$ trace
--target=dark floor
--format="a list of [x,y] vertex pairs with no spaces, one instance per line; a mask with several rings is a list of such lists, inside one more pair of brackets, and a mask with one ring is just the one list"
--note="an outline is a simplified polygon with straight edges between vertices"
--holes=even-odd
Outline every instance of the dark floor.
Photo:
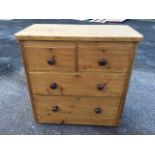
[[18,43],[15,39],[14,33],[34,23],[57,23],[64,24],[62,23],[79,24],[88,24],[90,23],[74,20],[9,20],[11,21],[4,20],[0,20],[0,134],[94,134],[92,135],[99,134],[155,134],[155,22],[147,21],[129,20],[124,23],[130,25],[137,30],[143,34],[145,39],[140,45],[137,53],[136,60],[128,94],[124,111],[121,125],[116,128],[111,127],[95,126],[84,126],[62,125],[50,125],[36,124],[33,119],[31,112],[31,110],[24,73],[23,66],[19,52]]

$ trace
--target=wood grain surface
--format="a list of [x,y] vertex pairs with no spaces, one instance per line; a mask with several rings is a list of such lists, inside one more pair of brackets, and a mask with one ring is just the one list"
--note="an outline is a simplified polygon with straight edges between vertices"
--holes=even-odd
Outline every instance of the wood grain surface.
[[[65,48],[57,47],[59,48],[53,47],[49,48],[31,47],[25,47],[24,53],[23,53],[26,60],[27,66],[29,71],[46,71],[71,72],[75,72],[75,58],[76,60],[75,53],[75,48]],[[55,60],[55,63],[50,65],[49,63],[48,65],[48,60],[49,60],[51,59]]]
[[[114,122],[112,123],[116,124],[116,120],[120,103],[120,98],[110,98],[86,97],[82,97],[54,96],[42,96],[34,95],[33,98],[33,102],[34,102],[37,119],[40,122],[53,123],[62,123],[67,124],[65,123],[80,124],[93,124],[95,121],[95,124],[102,125]],[[101,113],[96,113],[95,110],[97,108],[101,108]],[[56,112],[54,112],[53,109],[56,106],[60,109]]]
[[[128,72],[128,67],[131,60],[130,53],[133,47],[133,44],[128,43],[128,44],[119,43],[115,44],[113,43],[109,43],[105,44],[104,42],[102,43],[91,44],[86,44],[82,43],[78,45],[78,53],[79,61],[78,63],[79,67],[79,71],[84,72],[90,71],[95,72],[110,72],[108,73],[117,72]],[[105,59],[107,63],[106,65],[100,66],[99,63],[102,59]]]
[[16,38],[19,40],[59,40],[82,41],[139,41],[142,39],[142,35],[133,29],[129,26],[125,25],[66,25],[60,24],[62,25],[52,24],[35,24],[15,34]]
[[[90,96],[112,96],[121,97],[123,92],[123,89],[125,84],[126,74],[111,74],[97,73],[99,74],[93,73],[64,73],[44,72],[30,72],[29,74],[32,92],[34,94],[56,95],[69,95]],[[50,86],[51,83],[56,83],[59,87],[55,89],[51,89]],[[105,86],[103,90],[101,91],[98,90],[97,87],[98,84],[101,84]]]
[[130,79],[137,45],[138,43],[143,37],[142,35],[130,27],[123,25],[73,25],[39,24],[35,24],[31,26],[17,33],[16,32],[16,37],[20,42],[20,46],[28,84],[33,112],[36,122],[43,123],[74,124],[95,125],[118,126],[120,122],[126,97]]

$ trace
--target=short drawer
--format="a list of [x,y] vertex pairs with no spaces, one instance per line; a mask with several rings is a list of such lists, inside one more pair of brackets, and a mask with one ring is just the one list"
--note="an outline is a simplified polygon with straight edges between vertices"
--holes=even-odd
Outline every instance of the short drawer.
[[44,72],[30,72],[29,74],[32,92],[34,94],[56,95],[70,95],[89,96],[114,96],[121,97],[123,92],[126,79],[126,74],[111,74],[97,73],[99,74],[91,73],[64,73]]
[[56,45],[58,46],[43,46],[39,47],[39,45],[37,46],[28,46],[24,47],[23,55],[24,55],[26,66],[29,72],[30,71],[61,71],[74,72],[75,70],[75,46],[71,44],[70,46],[64,47],[58,44]]
[[83,43],[79,44],[78,53],[79,51],[79,71],[83,72],[87,71],[100,72],[127,72],[129,68],[130,57],[130,53],[131,53],[133,48],[133,44],[129,43],[98,43],[86,44]]
[[38,122],[51,123],[58,123],[85,124],[96,124],[101,125],[103,124],[108,125],[108,124],[116,122],[120,103],[120,98],[105,98],[99,97],[101,98],[93,97],[70,97],[66,96],[62,97],[58,96],[44,96],[34,95],[33,98],[34,105],[37,118]]

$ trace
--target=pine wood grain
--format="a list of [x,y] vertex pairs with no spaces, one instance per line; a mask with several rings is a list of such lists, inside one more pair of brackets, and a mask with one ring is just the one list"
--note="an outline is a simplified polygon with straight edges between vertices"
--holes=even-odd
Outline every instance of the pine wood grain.
[[126,99],[127,94],[130,81],[132,73],[132,69],[134,64],[134,60],[135,58],[136,52],[138,45],[139,44],[134,44],[134,46],[130,53],[130,56],[128,57],[131,57],[129,66],[128,69],[129,67],[129,72],[128,72],[126,81],[124,82],[126,83],[123,91],[123,98],[120,100],[122,100],[120,105],[119,110],[118,116],[117,119],[118,117],[118,122],[122,121],[121,120],[122,115]]
[[[115,124],[116,125],[117,116],[120,103],[120,98],[108,98],[88,97],[74,97],[62,96],[64,97],[56,96],[44,96],[34,95],[33,98],[33,102],[34,102],[37,119],[39,122],[54,123],[62,123],[67,124],[65,123],[78,124],[92,124],[105,125],[109,123]],[[102,113],[96,114],[95,109],[96,107],[100,107],[102,109]],[[59,106],[59,110],[57,112],[53,112],[52,110],[54,106]]]
[[[20,40],[21,51],[27,79],[30,95],[33,112],[35,120],[40,123],[76,124],[95,125],[118,126],[120,122],[131,75],[137,43],[144,37],[129,26],[119,25],[63,25],[35,24],[23,30],[16,34],[17,39]],[[56,61],[55,65],[49,65],[46,60],[51,57],[55,57]],[[104,66],[99,66],[98,61],[103,58],[106,59],[108,63]],[[99,114],[95,113],[95,107],[100,107],[103,111]],[[97,88],[98,83],[104,85],[104,89],[99,91]],[[53,82],[57,84],[57,89],[51,89],[50,86]],[[59,108],[58,112],[53,112],[52,110],[53,106],[58,106]]]
[[[51,71],[74,72],[75,70],[75,49],[74,47],[70,48],[54,47],[47,48],[33,47],[25,47],[23,54],[26,60],[28,70],[31,71]],[[49,61],[47,60],[52,58],[56,61],[55,64],[49,65],[47,61]]]
[[71,25],[43,24],[35,24],[15,34],[16,38],[19,40],[63,40],[82,41],[139,41],[142,39],[142,35],[133,29],[129,26],[125,25]]
[[[102,43],[90,44],[86,44],[82,43],[78,45],[79,59],[79,71],[84,72],[90,71],[97,72],[128,72],[128,67],[130,62],[131,57],[129,57],[130,53],[132,49],[133,45],[129,43],[125,45],[123,44],[118,44],[120,43],[115,44],[111,43],[107,44]],[[107,62],[107,64],[103,66],[101,66],[100,67],[99,62],[101,59],[105,59]]]
[[[30,78],[32,93],[35,94],[55,95],[70,95],[89,96],[114,96],[121,97],[123,92],[122,93],[125,84],[126,74],[109,74],[97,73],[99,74],[91,73],[64,73],[44,72],[30,72],[29,74]],[[100,91],[96,88],[98,84],[105,84],[105,86],[104,90]],[[50,84],[54,82],[57,83],[58,87],[57,89],[52,89],[50,88]]]

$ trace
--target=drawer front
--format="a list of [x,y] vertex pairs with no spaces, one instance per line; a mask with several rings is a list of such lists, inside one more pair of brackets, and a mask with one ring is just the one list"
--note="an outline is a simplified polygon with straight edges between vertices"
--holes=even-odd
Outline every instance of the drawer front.
[[74,72],[75,70],[75,48],[74,46],[68,47],[64,47],[58,46],[56,47],[25,47],[24,50],[23,54],[24,54],[26,66],[29,72],[30,71],[61,71]]
[[95,43],[93,44],[79,44],[79,67],[79,71],[83,72],[87,71],[91,71],[96,72],[96,71],[103,72],[127,72],[129,67],[130,58],[129,53],[130,55],[133,45],[128,43],[124,45],[125,44],[117,43],[110,43],[104,44],[106,43],[95,44]]
[[125,74],[107,74],[101,73],[97,74],[91,73],[63,73],[43,72],[30,72],[30,80],[32,92],[34,94],[58,95],[70,95],[89,96],[114,96],[121,97],[124,87],[126,76]]
[[38,121],[40,122],[51,123],[61,123],[86,124],[103,124],[109,122],[115,122],[117,118],[119,106],[120,104],[120,98],[105,98],[99,97],[101,98],[91,97],[71,97],[63,96],[65,97],[55,96],[44,96],[34,95],[33,97],[34,105]]

